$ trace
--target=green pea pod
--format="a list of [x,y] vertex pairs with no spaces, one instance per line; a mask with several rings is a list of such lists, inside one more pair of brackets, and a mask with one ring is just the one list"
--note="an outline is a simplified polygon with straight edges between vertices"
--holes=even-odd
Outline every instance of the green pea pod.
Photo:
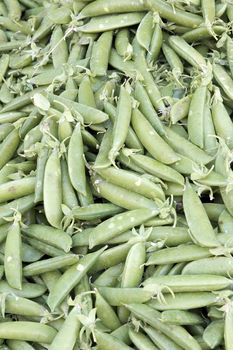
[[224,337],[224,321],[220,320],[217,320],[213,321],[206,327],[204,332],[203,335],[203,339],[206,344],[212,349],[222,344]]
[[142,327],[145,332],[153,342],[156,345],[161,349],[162,348],[166,348],[172,350],[179,350],[183,349],[172,340],[164,334],[157,330],[149,326],[146,325]]
[[233,266],[231,258],[227,257],[210,257],[208,258],[200,258],[200,260],[189,262],[184,268],[182,272],[182,274],[211,274],[223,276],[230,276],[233,270]]
[[137,332],[130,328],[129,331],[129,335],[130,339],[135,346],[136,346],[138,350],[157,350],[157,346],[156,348],[155,346],[149,338],[139,331]]
[[95,328],[94,333],[98,347],[104,350],[107,350],[111,348],[113,350],[119,350],[117,349],[126,350],[134,350],[123,342],[118,339],[110,334],[104,333],[97,329],[96,330]]
[[11,159],[17,149],[19,145],[20,140],[19,137],[19,133],[17,129],[14,129],[14,130],[10,132],[3,142],[1,143],[0,148],[0,169]]
[[230,350],[232,345],[233,338],[231,330],[232,325],[233,321],[233,312],[232,301],[230,301],[229,304],[226,304],[227,308],[226,309],[225,315],[224,330],[224,338],[225,348],[226,350]]
[[166,323],[178,325],[199,325],[204,323],[204,320],[202,316],[194,312],[183,310],[167,310],[161,313],[161,320]]
[[183,119],[187,117],[189,112],[189,109],[191,101],[191,97],[192,96],[188,95],[179,100],[171,106],[170,116],[172,124],[176,124],[178,121]]
[[154,27],[154,31],[152,36],[151,39],[149,50],[147,54],[147,61],[149,65],[152,65],[157,59],[160,53],[162,47],[163,39],[163,33],[161,27],[159,23],[156,23]]
[[107,72],[109,57],[111,49],[113,37],[113,33],[112,31],[109,31],[102,33],[96,42],[94,42],[90,62],[90,68],[94,75],[97,76],[104,76],[108,73]]
[[67,164],[65,160],[62,160],[61,162],[62,182],[62,202],[71,209],[78,206],[78,202],[76,194],[73,187],[72,186],[68,170]]
[[116,329],[121,326],[121,324],[114,310],[101,295],[97,288],[96,293],[96,301],[95,306],[97,310],[97,316],[102,322],[102,323],[112,331]]
[[68,49],[61,26],[56,26],[52,33],[50,41],[51,47],[53,65],[55,69],[58,68],[67,62],[68,58]]

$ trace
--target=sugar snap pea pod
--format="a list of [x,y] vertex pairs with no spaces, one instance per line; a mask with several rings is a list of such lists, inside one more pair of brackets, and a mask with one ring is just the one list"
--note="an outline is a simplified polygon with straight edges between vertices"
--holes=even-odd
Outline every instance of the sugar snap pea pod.
[[123,209],[113,204],[107,203],[96,203],[85,207],[74,207],[72,211],[72,215],[77,219],[82,220],[90,220],[101,219],[106,217],[113,216],[122,212],[124,210]]
[[14,212],[14,209],[16,209],[22,214],[34,207],[34,194],[31,194],[12,201],[4,205],[0,206],[0,225],[5,224],[5,218],[9,216],[12,216]]
[[65,255],[65,254],[64,250],[59,249],[54,247],[54,246],[47,244],[34,238],[24,237],[29,245],[34,248],[40,251],[40,252],[49,256],[55,257],[63,255]]
[[91,20],[82,26],[78,27],[78,30],[82,32],[83,33],[98,33],[112,30],[126,27],[130,26],[135,25],[141,22],[141,21],[144,16],[144,12],[134,12],[136,13],[131,12],[133,13],[112,14],[101,16],[91,18]]
[[147,156],[141,155],[135,153],[130,155],[129,156],[135,164],[141,168],[146,172],[152,175],[157,176],[163,180],[172,182],[177,183],[182,185],[184,184],[184,180],[183,176],[178,173],[178,172],[174,170],[169,166],[166,165],[159,161]]
[[159,135],[152,126],[142,114],[138,109],[134,109],[132,116],[132,125],[139,139],[143,145],[152,156],[159,161],[165,164],[170,164],[175,162],[180,159],[173,150]]
[[26,115],[24,112],[7,112],[5,113],[0,113],[0,122],[1,124],[6,123],[13,123],[20,119],[27,116]]
[[[14,295],[7,295],[5,299],[5,312],[8,313],[12,313],[17,315],[28,316],[48,316],[48,311],[40,304],[34,301]],[[3,295],[0,299],[2,301],[1,299],[5,297]]]
[[62,104],[72,111],[76,111],[75,110],[79,113],[80,113],[83,118],[85,123],[90,124],[98,124],[103,122],[107,120],[108,118],[107,114],[99,110],[93,108],[73,101],[63,97],[55,95],[49,93],[47,96],[49,99],[53,104],[59,111],[63,112],[64,108]]
[[1,144],[0,147],[0,169],[11,159],[18,147],[20,142],[19,133],[17,129],[14,129],[14,130],[10,132]]
[[[233,218],[227,210],[223,210],[219,216],[218,220],[218,224],[221,232],[228,234],[232,234],[231,233],[233,229]],[[219,237],[218,238],[219,240]]]
[[192,66],[202,70],[206,70],[206,64],[205,60],[201,54],[184,40],[182,37],[176,36],[170,36],[168,41],[170,45],[175,51],[178,55],[192,65]]
[[203,203],[205,210],[208,216],[211,221],[218,221],[218,219],[221,214],[224,210],[225,209],[223,204],[213,203]]
[[233,263],[231,258],[227,257],[211,257],[207,258],[201,258],[200,260],[189,262],[184,268],[182,272],[182,274],[211,274],[215,275],[226,276],[226,277],[231,275],[233,271]]
[[212,349],[217,347],[217,346],[221,345],[224,337],[224,321],[220,320],[214,320],[216,321],[212,321],[205,329],[203,335],[203,339],[206,344]]
[[162,265],[155,267],[153,274],[153,276],[160,276],[167,275],[170,271],[172,267],[172,264],[165,264],[167,265]]
[[175,297],[169,294],[166,294],[165,299],[166,303],[164,303],[158,300],[151,300],[148,304],[150,307],[155,309],[156,310],[164,311],[171,310],[190,310],[209,306],[215,304],[216,304],[221,301],[219,297],[212,292],[183,292],[181,293],[175,293]]
[[20,20],[22,14],[22,10],[20,4],[18,0],[10,0],[5,2],[7,7],[8,13],[9,18],[10,18],[16,22]]
[[112,129],[110,126],[105,133],[100,144],[99,151],[96,157],[93,167],[95,169],[101,169],[107,167],[111,165],[111,162],[108,157],[109,149],[111,148],[112,142]]
[[26,177],[19,180],[10,181],[0,185],[0,203],[8,201],[14,199],[20,198],[24,196],[28,195],[34,192],[35,184],[35,177]]
[[83,193],[78,192],[78,199],[81,207],[82,206],[88,206],[92,204],[94,204],[94,200],[91,188],[89,182],[90,181],[86,181],[86,195],[81,194]]
[[[186,218],[191,234],[192,239],[196,241],[200,245],[204,247],[215,247],[219,245],[213,229],[210,222],[206,212],[197,194],[187,181],[183,197],[183,202],[184,210]],[[199,225],[195,224],[199,221]]]
[[26,227],[28,228],[23,228],[23,233],[27,236],[31,238],[33,238],[45,243],[63,250],[68,253],[70,249],[72,244],[72,240],[70,236],[65,232],[59,229],[45,225],[33,224]]
[[[189,138],[191,142],[201,148],[205,147],[204,146],[204,112],[206,100],[207,88],[206,86],[199,86],[195,91],[192,96],[190,105],[189,109],[188,118],[187,128],[188,127]],[[196,128],[196,126],[197,125],[200,127]]]
[[184,275],[162,276],[154,276],[144,281],[143,284],[147,290],[153,290],[153,286],[160,285],[165,285],[172,289],[172,291],[177,292],[193,292],[212,291],[224,289],[231,285],[231,280],[223,276],[211,275],[204,274],[202,275]]
[[4,242],[7,236],[8,230],[9,229],[11,225],[10,223],[6,223],[6,224],[0,226],[0,243]]
[[54,149],[48,159],[46,163],[44,174],[43,191],[44,208],[46,217],[49,223],[54,227],[59,228],[61,225],[61,221],[63,216],[61,207],[62,201],[61,177],[61,170],[60,161],[57,149]]
[[28,342],[20,340],[7,340],[7,342],[6,342],[9,347],[10,348],[5,348],[1,350],[9,350],[7,349],[14,350],[19,350],[17,349],[24,350],[35,350],[35,348],[31,346]]
[[122,341],[126,344],[129,345],[131,344],[131,341],[129,337],[129,329],[130,329],[128,324],[124,324],[115,330],[116,331],[111,332],[111,335]]
[[8,54],[3,54],[0,60],[0,67],[1,71],[0,76],[0,82],[2,82],[2,81],[5,76],[6,72],[8,68],[10,57]]
[[104,221],[93,229],[90,234],[89,239],[89,243],[90,249],[97,245],[103,243],[107,240],[111,239],[128,230],[143,223],[156,215],[159,212],[155,209],[137,209],[118,214]]
[[81,132],[80,123],[77,123],[77,124],[74,130],[69,143],[68,154],[68,169],[70,177],[71,182],[73,186],[76,190],[84,195],[86,195],[86,182],[85,167],[83,153],[83,144]]
[[145,332],[153,342],[153,343],[161,349],[179,350],[183,349],[181,347],[174,342],[168,337],[164,334],[157,330],[149,326],[145,325],[144,324],[143,329]]
[[190,159],[199,164],[204,164],[204,165],[210,162],[212,158],[205,152],[198,147],[176,133],[169,128],[165,127],[166,136],[165,137],[166,142],[179,154],[180,154]]
[[121,56],[126,60],[130,60],[132,57],[132,50],[133,52],[132,46],[130,43],[130,33],[128,29],[126,28],[117,32],[115,39],[115,46],[117,53]]
[[68,170],[67,163],[64,159],[61,161],[62,183],[62,202],[71,209],[77,206],[78,206],[78,201],[74,190],[72,186]]
[[41,260],[28,265],[23,268],[23,275],[26,276],[30,276],[42,274],[42,273],[59,269],[63,268],[76,263],[78,260],[78,256],[73,254],[68,254],[70,255],[64,255],[48,259]]
[[42,252],[26,243],[27,242],[22,242],[22,261],[25,262],[31,262],[38,261],[44,255],[43,252]]
[[136,37],[138,42],[143,48],[147,50],[148,53],[150,45],[152,35],[153,27],[153,16],[152,12],[148,12],[142,20],[138,27],[137,31],[136,32]]
[[198,26],[203,22],[203,18],[201,16],[181,10],[176,8],[175,12],[172,6],[164,1],[162,0],[147,0],[146,2],[146,6],[152,11],[156,12],[158,11],[161,17],[166,19],[179,25],[181,25],[187,27],[194,28]]
[[64,36],[61,26],[56,26],[52,33],[50,41],[51,47],[53,65],[55,69],[66,63],[68,59],[68,50]]
[[213,72],[214,78],[219,85],[223,90],[227,97],[231,100],[233,99],[233,95],[232,91],[233,85],[233,81],[226,70],[220,65],[215,63],[214,65],[213,63]]
[[151,232],[150,237],[151,242],[155,242],[160,240],[165,241],[166,246],[171,247],[186,243],[191,242],[191,238],[189,234],[187,229],[183,227],[171,227],[167,226],[165,227],[162,226],[158,227],[154,227]]
[[4,256],[4,267],[6,279],[10,286],[13,288],[21,290],[22,288],[22,245],[20,225],[18,221],[15,221],[11,226],[8,231],[6,240]]
[[121,305],[126,304],[129,302],[140,303],[144,303],[152,298],[154,292],[150,291],[147,291],[142,288],[117,288],[97,286],[100,293],[106,300],[111,306],[123,306]]
[[106,248],[104,247],[94,253],[90,253],[84,256],[78,263],[66,270],[62,276],[58,279],[54,287],[51,291],[48,298],[48,304],[52,311],[59,305],[70,292],[79,282],[84,275],[89,271],[91,267],[95,264],[99,257]]
[[215,18],[215,1],[211,0],[204,1],[202,0],[201,3],[202,14],[204,18],[205,22],[207,26],[207,27],[211,27],[212,24]]
[[111,49],[113,36],[113,32],[112,31],[109,31],[102,33],[96,42],[94,42],[90,62],[90,68],[92,72],[95,76],[104,76],[108,73],[107,72],[109,57]]
[[[3,28],[16,33],[16,32],[20,32],[26,35],[30,35],[32,32],[32,28],[28,22],[26,21],[16,21],[7,17],[1,16],[0,17],[0,24]],[[25,41],[23,46],[25,46]]]
[[232,301],[229,301],[225,306],[225,312],[224,331],[224,340],[225,348],[226,350],[230,350],[232,346],[232,343],[233,339],[231,329],[232,329],[233,317],[233,308]]
[[226,144],[230,147],[232,147],[233,145],[233,124],[231,119],[222,101],[220,100],[215,100],[212,106],[212,116],[215,130],[217,135],[225,140]]
[[142,1],[141,0],[137,0],[133,2],[125,3],[125,1],[121,0],[114,4],[106,0],[99,0],[98,4],[94,2],[92,2],[84,7],[84,9],[80,12],[78,17],[81,18],[97,16],[100,16],[105,14],[109,14],[133,12],[144,11],[145,7]]
[[44,294],[46,290],[46,286],[33,283],[22,282],[22,288],[21,290],[12,288],[6,281],[2,280],[0,282],[0,293],[7,293],[21,297],[29,299],[33,299],[38,297]]
[[130,124],[132,108],[130,95],[126,89],[122,86],[121,85],[119,99],[117,107],[117,113],[116,118],[114,122],[112,136],[112,144],[111,148],[109,152],[109,158],[112,163],[114,163],[114,161],[119,152],[119,151],[123,146],[125,142],[128,131],[128,128]]
[[51,343],[56,334],[56,330],[49,326],[41,323],[26,321],[19,321],[15,322],[4,322],[0,324],[0,334],[1,338],[7,339],[22,340],[28,341],[39,342],[47,344]]
[[135,88],[134,95],[137,100],[140,104],[139,105],[139,109],[160,136],[164,135],[165,133],[163,125],[158,116],[153,106],[146,90],[142,84],[138,81],[137,81],[135,85]]
[[158,198],[162,200],[165,200],[164,194],[160,185],[155,184],[151,181],[136,174],[132,172],[113,167],[109,167],[109,168],[97,170],[98,174],[106,180],[114,184],[125,188],[133,192],[135,192],[145,196],[146,197],[152,199]]
[[223,27],[225,26],[217,25],[213,25],[211,30],[206,26],[202,26],[188,31],[182,35],[183,39],[185,39],[186,42],[191,43],[195,42],[196,41],[200,41],[200,39],[204,40],[205,39],[211,38],[211,35],[212,37],[214,33],[218,35],[220,35],[225,32],[226,28]]
[[133,303],[126,306],[136,318],[145,322],[152,327],[164,334],[172,340],[183,349],[192,350],[200,350],[200,347],[196,341],[183,327],[174,325],[168,325],[163,323],[160,319],[160,313],[146,305]]
[[[144,208],[155,209],[154,216],[158,215],[159,211],[158,206],[154,201],[143,196],[139,194],[128,190],[116,185],[109,183],[101,178],[97,177],[92,179],[94,187],[101,196],[109,201],[114,204],[121,207],[129,210],[138,209],[146,209]],[[159,198],[156,202],[160,202]]]
[[129,329],[129,335],[130,339],[135,346],[136,346],[138,350],[157,350],[157,348],[148,337],[139,331],[137,332],[130,328]]
[[[83,104],[96,108],[95,98],[93,92],[90,80],[88,76],[84,76],[79,86],[79,90],[78,97],[79,103]],[[106,76],[106,71],[105,74]]]
[[94,333],[98,347],[104,350],[110,349],[115,350],[121,349],[124,350],[134,350],[123,342],[121,341],[117,338],[109,334],[105,333],[104,333],[96,328],[94,331]]
[[154,108],[163,113],[165,109],[165,105],[161,96],[161,94],[157,86],[153,77],[148,68],[148,67],[145,55],[145,50],[141,47],[140,46],[136,39],[134,41],[134,46],[133,46],[135,58],[135,65],[137,69],[141,74],[143,79],[147,93],[154,107]]
[[96,292],[96,299],[95,306],[97,310],[97,316],[105,326],[109,328],[112,331],[116,329],[121,326],[121,324],[114,310],[107,302],[102,296],[97,289]]
[[78,316],[80,313],[80,309],[78,306],[74,306],[72,310],[70,311],[63,324],[57,333],[52,341],[52,342],[48,348],[50,350],[68,350],[73,349],[74,346],[78,337],[81,324],[80,323]]
[[163,37],[163,33],[161,27],[159,23],[156,23],[154,27],[154,31],[152,36],[151,39],[149,50],[147,54],[147,60],[148,64],[152,64],[155,60],[156,61],[159,55],[160,51],[162,47]]
[[[109,59],[109,64],[116,69],[125,73],[127,76],[131,77],[135,77],[136,75],[136,68],[134,62],[130,60],[131,61],[125,61],[122,56],[120,56],[114,48],[112,48]],[[1,49],[1,44],[0,46],[0,51]]]
[[204,320],[202,316],[201,316],[197,313],[192,312],[184,310],[167,310],[161,313],[161,318],[162,322],[171,324],[180,325],[198,325],[203,324]]
[[6,137],[14,128],[14,126],[10,123],[5,123],[1,125],[0,126],[0,142],[2,142]]
[[162,50],[166,60],[174,73],[179,75],[182,74],[184,69],[183,64],[179,57],[176,53],[171,47],[164,43],[162,46]]
[[233,42],[232,40],[228,35],[226,43],[227,54],[227,58],[231,74],[232,77],[233,75]]
[[216,153],[218,144],[215,136],[216,134],[211,111],[209,107],[210,106],[205,106],[204,111],[204,148],[205,152],[209,154],[210,156],[214,156]]
[[202,247],[196,245],[190,244],[186,244],[188,245],[180,245],[176,247],[168,248],[163,249],[152,253],[147,262],[146,265],[159,265],[163,264],[174,263],[197,260],[210,257],[212,255],[208,248]]
[[123,270],[123,264],[119,264],[109,268],[100,274],[94,281],[95,286],[97,286],[114,287],[121,274]]

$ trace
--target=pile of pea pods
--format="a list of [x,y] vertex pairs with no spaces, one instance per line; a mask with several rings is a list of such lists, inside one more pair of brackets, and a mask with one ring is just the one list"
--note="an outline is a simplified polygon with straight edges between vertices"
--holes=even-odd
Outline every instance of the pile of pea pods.
[[0,350],[187,350],[233,350],[233,163],[233,2],[227,0],[0,0]]

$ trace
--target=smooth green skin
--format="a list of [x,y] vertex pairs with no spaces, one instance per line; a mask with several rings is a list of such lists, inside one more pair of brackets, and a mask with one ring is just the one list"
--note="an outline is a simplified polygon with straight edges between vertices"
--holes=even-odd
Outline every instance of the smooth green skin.
[[170,117],[172,124],[176,124],[178,121],[183,119],[187,117],[188,116],[191,100],[191,95],[187,95],[189,96],[186,96],[181,99],[180,99],[172,105],[170,113]]
[[0,141],[1,143],[14,128],[14,126],[10,123],[5,123],[1,125],[0,126]]
[[103,244],[109,240],[134,227],[142,224],[156,215],[157,215],[157,211],[150,209],[137,209],[118,214],[104,221],[93,229],[89,237],[89,246],[91,250],[95,245]]
[[[231,286],[231,280],[223,276],[211,275],[201,274],[203,275],[186,275],[160,276],[152,277],[148,279],[143,282],[143,286],[145,286],[147,290],[151,290],[156,289],[157,286],[164,285],[169,287],[174,292],[197,292],[212,291],[224,289]],[[164,290],[164,293],[169,291]]]
[[178,345],[183,349],[192,350],[200,350],[201,348],[195,340],[183,327],[174,325],[168,325],[163,323],[159,320],[160,316],[159,312],[146,305],[140,304],[129,304],[125,306],[131,311],[134,316],[146,323],[157,330],[161,332],[167,336]]
[[19,321],[15,322],[4,322],[0,324],[0,337],[5,339],[22,340],[48,344],[51,343],[56,334],[56,330],[49,326],[39,323],[35,322],[23,321]]
[[205,60],[201,54],[184,40],[182,37],[176,36],[170,36],[168,40],[168,41],[170,45],[178,55],[194,67],[202,70],[206,69],[206,64]]
[[[16,21],[7,17],[0,16],[0,24],[4,29],[17,33],[17,32],[21,32],[23,34],[28,35],[32,34],[32,29],[30,25],[27,21]],[[23,44],[22,41],[20,47],[25,46],[25,41]],[[18,46],[19,48],[19,45]]]
[[194,28],[198,26],[203,22],[203,18],[195,14],[192,14],[188,12],[178,9],[174,12],[173,7],[169,4],[162,0],[146,0],[146,5],[150,10],[155,12],[159,12],[160,16],[170,21],[182,26]]
[[89,276],[87,275],[85,275],[81,280],[74,290],[75,295],[78,295],[82,293],[86,293],[87,294],[83,294],[83,301],[85,305],[85,312],[88,313],[92,310],[94,306],[93,305],[92,294],[88,293],[91,291],[90,281],[89,280]]
[[226,43],[227,57],[228,62],[231,73],[231,76],[233,76],[233,41],[228,35]]
[[233,198],[232,193],[233,195],[233,191],[231,190],[228,192],[226,192],[226,188],[221,188],[220,190],[221,196],[226,208],[232,216],[233,214]]
[[196,175],[195,173],[191,174],[190,178],[191,180],[195,180],[199,183],[207,186],[214,187],[220,187],[225,188],[225,187],[227,184],[227,179],[222,175],[214,171],[211,171],[211,173],[205,177],[201,179],[196,179]]
[[113,184],[106,181],[99,177],[94,177],[96,178],[92,178],[92,182],[97,192],[101,197],[106,199],[110,202],[118,206],[130,210],[139,209],[154,209],[153,217],[154,216],[158,215],[159,211],[157,203],[162,203],[162,201],[158,199],[156,202],[141,195],[137,193],[127,190],[122,187]]
[[[125,141],[125,145],[130,148],[137,149],[143,152],[143,147],[141,143],[135,133],[131,126],[129,126],[128,129],[127,135]],[[107,114],[108,114],[111,121],[114,124],[115,121],[117,116],[117,108],[114,107],[110,102],[106,101],[104,101],[104,109]],[[110,128],[111,131],[111,125],[109,128]]]
[[210,156],[214,156],[216,153],[218,147],[218,143],[216,138],[214,137],[216,134],[214,124],[210,107],[206,105],[204,109],[204,148],[205,152],[209,154]]
[[[203,149],[204,145],[204,112],[206,100],[207,88],[206,86],[199,86],[195,91],[192,96],[192,97],[189,109],[187,126],[188,130],[189,138],[192,143]],[[198,128],[195,126],[198,125]]]
[[203,339],[206,344],[212,349],[213,349],[222,344],[224,336],[224,321],[222,320],[214,320],[216,321],[212,321],[205,329],[203,335]]
[[0,82],[2,82],[8,68],[10,57],[8,54],[3,54],[0,60],[0,72],[1,70],[0,77]]
[[115,46],[117,53],[125,59],[129,60],[131,58],[132,54],[132,47],[130,43],[130,33],[128,29],[126,28],[124,29],[122,29],[116,33],[115,40]]
[[42,87],[38,87],[31,91],[24,94],[24,95],[16,97],[11,101],[4,106],[1,110],[1,113],[9,112],[13,111],[17,111],[17,110],[30,104],[32,100],[34,95],[39,92],[41,92],[43,88]]
[[186,275],[195,274],[210,274],[224,276],[228,277],[229,275],[230,277],[233,272],[233,263],[231,258],[227,257],[212,257],[208,258],[203,258],[199,260],[190,262],[185,266],[182,272],[182,274],[188,274]]
[[127,90],[122,86],[121,85],[119,99],[117,106],[116,118],[115,118],[113,126],[112,137],[112,145],[108,156],[110,161],[114,164],[115,159],[118,154],[120,150],[123,146],[125,142],[127,136],[128,130],[130,124],[132,109],[131,97]]
[[26,156],[29,152],[29,158],[30,156],[30,148],[32,148],[33,147],[35,143],[40,142],[42,138],[42,132],[40,128],[41,128],[41,125],[39,124],[30,130],[25,136],[23,142],[23,150]]
[[169,166],[164,164],[161,162],[150,157],[138,154],[133,154],[128,157],[134,162],[134,163],[145,171],[145,172],[160,178],[161,179],[167,181],[176,183],[182,185],[184,185],[184,180],[183,176]]
[[62,29],[61,26],[56,26],[52,33],[50,40],[51,49],[52,53],[52,59],[53,65],[55,69],[60,67],[67,62],[68,58],[68,48],[66,42],[64,38],[64,34]]
[[123,209],[113,204],[109,203],[94,203],[96,204],[91,204],[87,206],[79,207],[78,206],[73,208],[72,211],[72,215],[77,219],[86,221],[98,219],[103,219],[107,217],[113,216],[122,212],[124,210]]
[[181,262],[183,263],[178,263],[174,265],[168,273],[168,275],[180,275],[183,269],[186,264],[185,262]]
[[80,320],[79,322],[78,316],[80,313],[80,308],[77,306],[72,309],[66,318],[64,322],[59,330],[55,336],[52,342],[48,348],[48,350],[68,350],[73,349],[77,339],[81,325]]
[[22,284],[22,288],[21,290],[12,288],[6,281],[2,280],[0,282],[0,293],[7,293],[15,295],[21,297],[29,299],[37,298],[45,293],[46,289],[44,285],[39,285],[39,284],[23,282]]
[[[233,218],[227,210],[223,210],[218,219],[218,223],[220,231],[223,233],[227,234],[231,234],[231,233],[233,229]],[[231,237],[229,235],[229,242]],[[219,240],[219,237],[218,238]]]
[[141,0],[137,0],[133,2],[126,3],[124,0],[120,0],[116,3],[110,2],[106,0],[99,0],[98,4],[94,3],[93,2],[85,6],[84,8],[79,14],[78,18],[83,18],[87,17],[100,16],[105,14],[107,15],[112,13],[115,14],[117,13],[145,11],[145,7],[142,1]]
[[121,262],[120,264],[110,267],[100,274],[94,281],[95,286],[114,287],[119,279],[121,274],[123,271],[123,265]]
[[197,260],[210,257],[212,255],[209,249],[205,247],[201,247],[193,244],[183,244],[176,247],[162,249],[151,254],[146,264],[147,265],[159,265],[164,264],[175,263],[191,261]]
[[156,112],[145,88],[140,82],[141,81],[136,81],[135,86],[134,95],[137,101],[140,103],[138,108],[144,116],[156,131],[160,136],[164,135],[165,133],[163,125]]
[[134,350],[123,342],[121,341],[117,338],[109,334],[101,332],[101,331],[96,329],[95,328],[94,333],[98,347],[99,348],[101,348],[103,350],[110,350],[108,349],[116,350],[120,350],[118,349],[125,350]]
[[129,332],[129,336],[132,342],[137,348],[139,350],[156,350],[158,349],[147,336],[140,332],[133,331],[130,327]]
[[205,1],[201,1],[201,6],[203,17],[205,20],[205,21],[207,24],[208,25],[212,24],[215,18],[215,1],[213,0],[209,0]]
[[212,108],[212,117],[217,136],[218,136],[225,140],[226,144],[230,147],[232,147],[233,145],[233,124],[229,114],[228,113],[224,105],[221,101],[216,101],[216,103],[213,103]]
[[136,303],[145,303],[145,302],[150,300],[152,297],[154,293],[150,291],[146,291],[145,289],[141,288],[128,288],[106,287],[98,286],[98,289],[100,293],[106,300],[111,306],[121,306],[125,304],[128,304],[130,301]]
[[[153,277],[159,276],[162,276],[167,275],[170,271],[173,265],[171,264],[165,264],[167,265],[162,265],[155,267],[154,266]],[[148,266],[147,271],[149,268]]]
[[59,155],[56,149],[52,151],[52,152],[47,161],[45,168],[44,175],[43,192],[44,208],[46,217],[51,226],[56,228],[60,228],[63,215],[61,207],[62,201],[62,190],[61,169]]
[[5,164],[7,164],[8,161],[10,161],[18,147],[20,142],[19,133],[17,129],[14,129],[14,130],[10,132],[1,144],[0,147],[0,169],[2,169]]
[[[115,49],[113,48],[112,48],[109,59],[109,64],[114,68],[125,73],[127,76],[132,77],[132,78],[136,76],[135,69],[136,69],[135,64],[133,61],[125,61],[123,57],[119,55]],[[0,44],[0,48],[1,50],[1,46]]]
[[78,99],[79,103],[90,106],[91,107],[96,108],[95,98],[94,95],[91,84],[90,79],[88,76],[84,76],[79,86],[78,95]]
[[0,203],[2,203],[28,195],[32,194],[34,192],[35,184],[35,177],[26,177],[19,180],[10,181],[0,185]]
[[213,221],[217,222],[219,217],[224,210],[224,206],[223,204],[213,203],[205,203],[203,204],[206,212],[210,220]]
[[77,124],[70,139],[68,151],[68,169],[70,177],[71,182],[74,188],[80,193],[85,196],[86,194],[86,183],[85,166],[83,154],[84,153],[83,148],[83,143],[82,139],[80,123],[77,123]]
[[144,17],[138,27],[136,33],[136,37],[138,42],[145,50],[149,51],[149,50],[151,39],[153,32],[153,16],[152,12],[148,12]]
[[8,13],[9,18],[16,22],[20,20],[22,14],[22,10],[20,4],[18,0],[10,0],[5,2],[7,7]]
[[12,216],[14,212],[14,209],[16,209],[22,214],[23,214],[29,210],[34,207],[34,194],[30,194],[32,195],[25,196],[15,200],[11,201],[8,203],[4,205],[0,206],[0,225],[6,224],[5,223],[5,219],[3,218],[7,217]]
[[[187,42],[191,44],[192,43],[196,41],[198,41],[206,39],[211,38],[213,34],[211,32],[206,26],[202,26],[202,27],[197,28],[189,31],[183,34],[182,37]],[[212,28],[213,32],[219,35],[223,33],[224,33],[225,29],[224,26],[218,25],[213,25]]]
[[147,61],[149,65],[156,61],[160,53],[162,47],[163,39],[163,34],[160,24],[156,23],[154,27],[154,31],[152,37],[151,36],[151,41],[149,51],[147,54]]
[[106,180],[114,184],[125,188],[130,191],[138,193],[150,199],[154,199],[158,198],[165,201],[165,197],[160,185],[155,184],[147,178],[142,178],[141,176],[129,171],[113,167],[110,167],[102,170],[97,170],[98,174]]
[[5,300],[5,312],[9,314],[13,314],[25,316],[38,317],[48,316],[48,311],[40,304],[36,302],[29,299],[28,299],[13,295],[7,295],[6,299]]
[[61,164],[62,184],[62,202],[71,209],[78,206],[78,200],[75,192],[73,187],[72,186],[71,181],[69,175],[67,163],[65,159],[63,159],[61,160]]
[[106,248],[104,247],[94,253],[90,253],[84,256],[78,263],[66,270],[62,276],[58,279],[54,287],[51,291],[48,297],[48,301],[47,302],[51,310],[54,311],[57,306],[61,303],[70,292],[79,282],[82,278],[91,268],[95,264],[99,257]]
[[147,325],[143,326],[143,329],[147,335],[148,335],[155,345],[156,345],[161,349],[177,350],[181,350],[182,348],[174,342],[168,337],[157,330],[149,326],[145,326]]
[[99,151],[96,157],[95,161],[93,165],[94,170],[97,169],[97,170],[100,169],[107,167],[111,165],[111,162],[108,157],[109,149],[111,148],[112,142],[112,129],[113,128],[109,127],[104,134],[104,135],[100,144]]
[[83,33],[97,33],[104,32],[116,29],[118,29],[134,25],[140,23],[145,13],[143,12],[134,12],[136,13],[131,12],[133,13],[119,14],[112,14],[105,16],[92,17],[88,23],[77,28]]
[[61,272],[57,271],[59,270],[55,270],[53,271],[47,272],[42,274],[41,277],[46,286],[49,291],[50,292],[53,288],[57,281],[61,276]]
[[179,160],[179,158],[175,152],[172,149],[159,135],[148,121],[142,114],[138,109],[134,109],[132,115],[132,125],[135,132],[141,142],[148,152],[157,160],[165,164],[170,164],[175,162]]
[[204,323],[204,318],[197,313],[196,313],[184,310],[168,310],[161,313],[161,318],[162,322],[170,324],[181,325],[199,325]]
[[173,49],[166,44],[164,43],[162,46],[162,50],[166,60],[170,66],[173,71],[177,74],[182,74],[184,69],[183,64],[179,57]]
[[109,58],[110,53],[112,45],[113,36],[113,32],[112,31],[108,31],[103,33],[102,33],[96,42],[94,42],[90,62],[90,68],[94,76],[105,76],[107,73]]
[[21,233],[20,226],[19,222],[14,222],[8,231],[6,240],[4,256],[4,267],[6,279],[10,286],[13,288],[21,290],[22,288],[22,248]]
[[121,324],[114,310],[101,295],[97,288],[95,295],[96,295],[96,299],[95,306],[97,310],[97,316],[106,327],[113,331],[120,327],[122,325]]
[[233,81],[232,79],[227,72],[221,65],[217,64],[213,64],[213,73],[214,77],[218,84],[223,90],[229,99],[232,100],[233,98]]
[[59,249],[53,246],[38,240],[37,238],[30,238],[30,237],[25,235],[24,237],[30,246],[36,249],[42,253],[52,257],[55,257],[63,255],[64,257],[65,253],[64,250]]
[[33,224],[27,227],[22,229],[23,233],[27,236],[31,238],[37,239],[37,240],[42,242],[60,249],[64,251],[65,252],[69,252],[72,244],[72,240],[68,233],[67,233],[62,230],[49,226],[45,225]]
[[210,305],[215,304],[218,302],[218,298],[214,293],[210,292],[183,292],[179,293],[175,293],[175,298],[171,295],[170,294],[166,294],[165,301],[166,299],[166,303],[162,303],[157,300],[153,300],[148,303],[149,306],[157,310],[165,311],[166,310],[184,310],[195,309],[205,307]]
[[[10,350],[19,350],[17,349],[24,350],[35,350],[35,348],[33,347],[28,343],[24,341],[18,340],[7,340],[7,342],[6,342],[9,347]],[[7,349],[3,349],[3,350],[7,350],[8,348]]]
[[[187,181],[183,197],[183,204],[185,216],[190,230],[191,232],[191,236],[194,242],[197,242],[200,246],[207,247],[215,247],[219,245],[215,234],[208,217],[203,206],[201,201],[195,191]],[[197,222],[199,223],[197,226]]]
[[46,272],[53,271],[57,269],[60,269],[67,266],[75,264],[79,259],[78,255],[70,254],[69,255],[61,256],[43,260],[35,262],[31,264],[26,265],[23,269],[23,274],[26,278],[26,276],[30,276],[39,275]]
[[127,324],[123,324],[123,325],[116,329],[115,331],[111,332],[111,335],[122,341],[124,343],[130,346],[131,342],[129,335],[129,325]]
[[233,312],[232,301],[228,303],[230,304],[226,304],[225,320],[224,327],[224,338],[225,348],[226,350],[230,350],[232,346],[233,336],[232,332],[233,316]]

